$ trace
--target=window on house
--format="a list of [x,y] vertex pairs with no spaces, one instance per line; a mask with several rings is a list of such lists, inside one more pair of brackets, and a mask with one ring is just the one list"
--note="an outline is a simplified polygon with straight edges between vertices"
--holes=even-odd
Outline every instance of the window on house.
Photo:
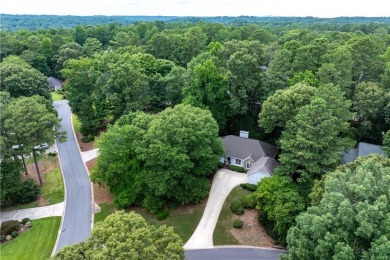
[[246,164],[246,168],[248,169],[253,165],[251,163],[247,162]]
[[239,159],[235,159],[235,164],[237,165],[241,165],[241,160]]
[[228,163],[231,163],[231,159],[232,158],[228,157],[227,158]]

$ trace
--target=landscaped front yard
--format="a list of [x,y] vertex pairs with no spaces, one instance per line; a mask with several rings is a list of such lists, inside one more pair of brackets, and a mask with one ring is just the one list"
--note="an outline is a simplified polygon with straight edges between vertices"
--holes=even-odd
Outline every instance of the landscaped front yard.
[[[3,211],[15,210],[50,205],[58,203],[64,201],[64,188],[62,179],[62,175],[59,167],[57,155],[53,157],[46,154],[38,156],[38,160],[41,173],[44,180],[44,184],[40,188],[40,193],[36,201],[24,204],[14,204],[2,207]],[[29,163],[27,167],[29,175],[25,175],[24,170],[21,174],[23,178],[31,178],[35,180],[37,184],[39,183],[35,167],[33,161],[29,159],[25,162]]]
[[32,227],[14,239],[6,243],[1,245],[0,250],[0,259],[9,260],[33,260],[48,259],[50,256],[54,246],[57,236],[61,220],[61,217],[52,217],[48,218],[44,218],[35,220],[32,221]]
[[[236,186],[231,192],[225,201],[223,206],[215,229],[213,235],[213,239],[214,245],[246,245],[251,246],[272,247],[276,242],[268,235],[258,221],[258,213],[252,209],[246,209],[243,215],[235,215],[230,209],[230,205],[232,201],[239,199],[250,192],[244,189],[240,186]],[[239,219],[244,222],[244,226],[240,229],[233,228],[233,221]]]

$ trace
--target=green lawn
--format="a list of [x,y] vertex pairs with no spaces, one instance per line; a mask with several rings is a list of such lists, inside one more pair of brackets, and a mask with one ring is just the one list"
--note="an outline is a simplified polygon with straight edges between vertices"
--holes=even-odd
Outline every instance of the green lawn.
[[51,217],[49,218],[38,219],[32,221],[33,227],[27,231],[19,235],[18,237],[11,241],[1,245],[0,250],[0,259],[15,260],[28,260],[35,259],[33,260],[48,259],[50,256],[52,251],[57,237],[58,231],[60,225],[61,219],[60,217]]
[[43,197],[48,203],[48,205],[50,205],[62,202],[64,199],[64,186],[63,184],[61,172],[59,168],[57,168],[46,174],[45,175],[45,183],[41,188],[41,194]]
[[203,214],[206,204],[202,202],[202,204],[190,206],[184,206],[170,211],[171,215],[168,219],[162,221],[158,221],[155,216],[156,215],[151,214],[144,209],[139,207],[132,207],[127,211],[134,211],[144,217],[148,224],[151,224],[155,226],[166,225],[174,227],[176,233],[182,238],[184,243],[187,242],[195,230]]
[[[206,203],[192,206],[184,206],[170,211],[171,215],[168,219],[162,221],[158,221],[155,215],[151,214],[147,210],[140,207],[131,207],[125,211],[134,211],[142,216],[147,222],[149,224],[156,226],[166,225],[174,227],[175,231],[183,240],[185,242],[189,239],[195,230],[203,214]],[[101,212],[95,214],[94,219],[94,223],[104,220],[109,214],[113,213],[116,209],[113,205],[104,203],[99,205],[101,208]]]
[[81,124],[78,118],[75,114],[72,114],[72,122],[74,130],[76,134],[80,132]]
[[51,91],[51,94],[53,101],[57,101],[62,100],[64,99],[62,94],[53,91],[52,93]]
[[233,220],[237,218],[236,215],[231,212],[230,207],[230,203],[234,200],[238,199],[245,195],[251,193],[240,186],[236,186],[230,193],[225,201],[220,214],[216,227],[213,234],[213,239],[214,245],[235,245],[239,244],[237,240],[228,232],[232,228]]
[[96,223],[104,220],[107,216],[116,211],[116,208],[111,204],[103,203],[98,205],[101,207],[101,212],[95,214],[94,217],[94,223]]

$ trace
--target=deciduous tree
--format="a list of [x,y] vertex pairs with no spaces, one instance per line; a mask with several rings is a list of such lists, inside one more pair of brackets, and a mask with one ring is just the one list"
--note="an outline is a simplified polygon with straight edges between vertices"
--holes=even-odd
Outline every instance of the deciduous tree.
[[256,191],[257,204],[256,208],[260,211],[260,216],[264,216],[266,220],[270,221],[273,226],[273,230],[277,235],[280,243],[285,244],[288,230],[291,227],[295,224],[295,218],[299,213],[303,211],[305,207],[303,198],[299,194],[296,186],[289,178],[277,175],[273,175],[272,177],[262,179]]
[[282,152],[279,158],[281,164],[276,171],[284,175],[287,175],[300,182],[312,182],[314,179],[319,178],[327,171],[332,169],[340,163],[342,153],[349,145],[349,139],[339,135],[346,130],[344,120],[336,117],[328,106],[325,100],[321,98],[315,98],[311,103],[301,108],[296,116],[286,124],[286,129],[282,134],[280,141]]
[[116,259],[120,260],[131,259],[137,260],[150,259],[172,259],[176,260],[185,259],[182,240],[174,231],[172,227],[163,226],[157,227],[147,224],[145,220],[139,215],[133,212],[127,213],[123,211],[118,211],[95,225],[91,235],[85,242],[81,242],[72,246],[67,246],[60,250],[53,258],[58,260],[73,259]]
[[287,259],[390,259],[390,228],[389,224],[390,206],[390,196],[388,189],[390,182],[390,161],[381,156],[376,155],[369,157],[363,157],[352,163],[339,168],[335,171],[328,174],[325,180],[325,191],[319,205],[311,207],[296,218],[296,226],[291,228],[288,233],[287,239],[289,252]]
[[289,88],[283,90],[279,90],[274,94],[267,99],[263,104],[261,113],[259,115],[259,125],[264,129],[266,133],[270,133],[277,127],[284,129],[288,121],[292,119],[298,112],[301,107],[310,103],[310,101],[317,90],[309,85],[300,83],[293,86]]

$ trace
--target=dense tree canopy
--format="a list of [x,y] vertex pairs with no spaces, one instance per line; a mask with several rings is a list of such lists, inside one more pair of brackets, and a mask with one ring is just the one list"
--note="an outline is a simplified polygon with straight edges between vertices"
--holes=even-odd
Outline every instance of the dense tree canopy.
[[188,203],[199,203],[207,194],[210,185],[207,178],[217,166],[219,158],[223,153],[221,141],[218,137],[218,127],[210,112],[188,105],[177,105],[174,109],[169,108],[154,116],[148,115],[140,112],[124,116],[104,134],[99,138],[97,145],[100,149],[100,156],[97,161],[97,166],[91,176],[93,181],[108,185],[115,196],[115,202],[120,208],[133,204],[141,204],[152,211],[156,211],[168,206],[176,206]]
[[[12,146],[17,145],[22,152],[22,154],[28,154],[33,153],[36,160],[35,153],[36,152],[45,150],[54,143],[55,138],[59,137],[63,141],[65,132],[59,132],[60,124],[60,119],[58,119],[56,114],[51,111],[47,108],[45,99],[39,96],[33,96],[31,97],[22,97],[13,100],[7,105],[5,110],[1,110],[2,124],[2,131],[7,139],[7,149],[12,149]],[[37,172],[41,185],[42,183],[40,172],[37,163],[35,159]]]
[[289,252],[288,257],[290,259],[389,259],[390,255],[389,219],[390,211],[390,198],[388,190],[390,183],[390,160],[380,156],[362,157],[351,164],[341,167],[327,175],[323,197],[319,205],[308,208],[307,212],[301,214],[296,218],[297,225],[289,230],[287,239]]
[[289,178],[277,175],[273,175],[272,177],[262,179],[255,193],[256,194],[257,204],[256,208],[260,211],[260,215],[264,217],[265,219],[260,218],[261,221],[269,221],[273,224],[274,230],[273,230],[277,235],[279,242],[286,245],[287,230],[295,224],[295,218],[305,207],[303,198],[299,195],[297,187]]
[[90,237],[85,241],[71,246],[67,246],[60,250],[52,259],[56,259],[60,260],[71,259],[131,259],[139,260],[146,259],[173,259],[177,260],[184,259],[183,243],[180,238],[174,231],[172,227],[163,226],[157,227],[147,224],[145,220],[139,215],[133,212],[127,213],[123,211],[118,211],[110,215],[103,221],[96,224]]
[[282,174],[291,176],[295,180],[302,182],[309,182],[316,178],[320,178],[322,174],[331,169],[340,163],[342,152],[349,147],[349,139],[340,136],[341,133],[347,130],[342,118],[335,116],[329,108],[326,101],[321,98],[315,98],[311,103],[301,108],[296,116],[286,124],[286,129],[282,134],[280,141],[282,152],[279,159],[282,165],[276,171]]
[[259,123],[262,128],[268,133],[272,132],[276,127],[284,129],[288,121],[294,117],[302,106],[309,104],[309,103],[317,89],[306,84],[297,84],[293,86],[283,90],[279,90],[271,96],[264,102],[261,113],[259,115]]
[[11,97],[15,97],[39,95],[51,100],[49,89],[49,84],[47,79],[42,73],[37,70],[33,68],[23,60],[19,58],[15,57],[10,57],[4,61],[0,63],[0,72],[1,76],[0,83],[2,91],[6,91],[10,93]]

